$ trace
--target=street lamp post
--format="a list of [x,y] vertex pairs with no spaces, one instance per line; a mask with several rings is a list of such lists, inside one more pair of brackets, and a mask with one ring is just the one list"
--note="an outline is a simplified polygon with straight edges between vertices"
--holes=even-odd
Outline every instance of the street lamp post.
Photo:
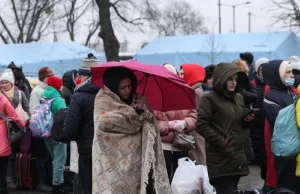
[[[236,7],[249,4],[252,2],[248,1],[243,3],[231,5],[227,4],[221,4],[219,0],[219,10],[221,6],[227,6],[232,7],[233,11],[233,33],[235,33],[235,11]],[[219,11],[220,13],[220,10]],[[220,25],[221,27],[221,24]]]

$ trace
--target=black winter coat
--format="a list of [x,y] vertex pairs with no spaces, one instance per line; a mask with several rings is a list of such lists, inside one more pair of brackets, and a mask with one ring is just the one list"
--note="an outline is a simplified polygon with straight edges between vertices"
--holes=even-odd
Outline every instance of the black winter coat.
[[252,163],[255,164],[266,165],[266,156],[265,145],[264,140],[265,142],[264,135],[265,118],[264,114],[263,109],[264,91],[265,92],[266,85],[256,74],[255,77],[255,86],[258,99],[252,104],[252,107],[257,109],[259,110],[255,112],[255,116],[251,123],[251,130],[250,128],[251,134],[252,145],[254,152],[255,157]]
[[[263,106],[264,112],[267,119],[270,125],[271,130],[272,134],[273,132],[275,121],[281,109],[286,107],[294,102],[292,92],[290,92],[289,88],[285,86],[282,82],[279,74],[279,70],[280,66],[288,62],[284,62],[281,60],[274,60],[267,63],[263,66],[263,75],[265,83],[270,87],[270,91],[266,94],[265,99],[273,102],[277,104],[277,105],[264,101]],[[296,193],[300,193],[300,178],[295,176],[296,166],[296,157],[291,158],[287,159],[288,158],[282,158],[274,156],[275,161],[275,165],[277,177],[277,188],[286,188],[292,190]]]
[[85,153],[91,153],[94,133],[94,119],[93,121],[94,113],[94,105],[95,97],[100,88],[93,84],[90,80],[77,87],[73,95],[72,94],[72,99],[70,104],[64,126],[68,137],[72,140],[77,142],[78,150],[78,154]]
[[72,70],[65,72],[62,78],[63,84],[62,92],[62,96],[65,100],[66,101],[66,105],[69,106],[70,104],[72,95],[76,86],[75,81],[75,75],[76,75],[78,71],[76,70]]

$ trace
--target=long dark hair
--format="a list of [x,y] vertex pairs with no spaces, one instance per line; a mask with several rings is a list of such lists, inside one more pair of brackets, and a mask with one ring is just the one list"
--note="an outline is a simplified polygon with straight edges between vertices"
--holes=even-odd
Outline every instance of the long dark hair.
[[[105,86],[109,88],[109,89],[120,97],[122,101],[129,105],[132,103],[133,96],[136,92],[137,86],[137,79],[133,72],[127,68],[123,67],[112,67],[105,71],[105,72],[103,75],[103,82]],[[120,95],[118,91],[119,85],[122,80],[126,78],[128,78],[131,80],[132,88],[131,94],[129,99],[123,99]]]

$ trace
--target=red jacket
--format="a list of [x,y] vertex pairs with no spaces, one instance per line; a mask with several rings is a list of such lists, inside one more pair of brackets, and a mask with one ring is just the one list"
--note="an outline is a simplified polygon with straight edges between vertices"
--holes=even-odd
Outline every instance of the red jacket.
[[[24,122],[20,119],[14,108],[6,97],[1,93],[0,94],[0,112],[7,116],[11,119],[15,121],[22,127],[26,126],[25,125]],[[7,129],[6,122],[4,119],[0,118],[0,157],[3,156],[9,156],[12,152],[10,144],[7,137]]]

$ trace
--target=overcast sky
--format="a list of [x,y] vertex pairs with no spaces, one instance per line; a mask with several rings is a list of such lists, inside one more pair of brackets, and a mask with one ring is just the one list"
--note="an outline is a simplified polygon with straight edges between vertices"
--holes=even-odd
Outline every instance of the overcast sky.
[[[250,4],[236,7],[236,33],[248,32],[248,13],[250,12],[253,14],[251,18],[251,31],[253,32],[272,31],[276,31],[280,29],[280,25],[272,25],[273,22],[271,13],[266,13],[270,4],[270,0],[247,0],[251,2]],[[219,32],[218,15],[218,0],[184,0],[188,2],[204,16],[205,20],[205,26],[209,29],[210,33],[214,27],[215,34]],[[129,43],[129,49],[134,51],[138,50],[140,46],[143,41],[151,40],[155,38],[155,36],[148,35],[139,33],[129,34],[125,35],[119,32],[117,32],[118,37],[120,41],[124,40],[124,36],[128,39]],[[222,33],[232,32],[233,28],[233,11],[232,7],[228,6],[221,6],[222,26]],[[227,4],[229,5],[240,4],[248,1],[246,0],[221,0],[221,4]]]

